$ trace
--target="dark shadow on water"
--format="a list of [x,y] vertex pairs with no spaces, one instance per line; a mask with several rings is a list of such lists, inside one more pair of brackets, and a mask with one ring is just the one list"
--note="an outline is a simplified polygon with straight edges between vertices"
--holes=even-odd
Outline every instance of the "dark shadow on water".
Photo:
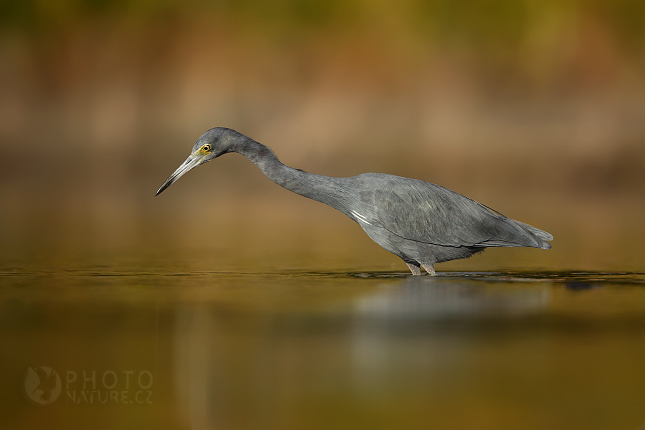
[[[635,272],[589,272],[567,271],[507,271],[503,272],[437,272],[435,279],[470,279],[491,282],[501,281],[506,282],[510,281],[515,282],[544,282],[567,283],[592,283],[631,284],[645,284],[645,273]],[[349,272],[346,276],[353,276],[361,278],[414,278],[408,273],[372,272],[361,272],[357,273]],[[418,278],[431,278],[424,274]]]

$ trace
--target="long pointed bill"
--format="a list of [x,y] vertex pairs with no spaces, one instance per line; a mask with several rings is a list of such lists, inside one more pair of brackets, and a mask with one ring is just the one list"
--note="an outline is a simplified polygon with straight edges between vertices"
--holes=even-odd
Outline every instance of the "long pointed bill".
[[155,196],[158,195],[171,185],[178,179],[190,170],[199,165],[203,157],[191,155],[187,159],[163,184],[156,193]]

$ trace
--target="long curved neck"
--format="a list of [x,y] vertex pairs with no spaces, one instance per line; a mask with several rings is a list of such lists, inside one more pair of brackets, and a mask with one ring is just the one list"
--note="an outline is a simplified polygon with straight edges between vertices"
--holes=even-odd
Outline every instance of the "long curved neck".
[[308,173],[285,165],[280,161],[270,148],[247,137],[233,145],[231,151],[236,152],[244,156],[254,163],[268,178],[277,184],[291,191],[303,196],[329,205],[344,212],[346,193],[342,184],[342,178],[336,178]]

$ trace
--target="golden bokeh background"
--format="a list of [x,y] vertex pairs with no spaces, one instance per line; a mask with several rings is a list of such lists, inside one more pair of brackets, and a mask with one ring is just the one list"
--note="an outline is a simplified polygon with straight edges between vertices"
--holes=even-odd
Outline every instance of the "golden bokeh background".
[[[0,405],[0,427],[12,429],[51,428],[336,429],[447,428],[494,429],[644,429],[645,291],[645,0],[218,0],[0,0]],[[402,261],[374,244],[355,223],[333,209],[281,189],[239,154],[227,155],[189,173],[157,198],[154,192],[185,159],[198,136],[215,125],[233,128],[271,147],[285,164],[314,173],[344,177],[366,172],[388,173],[435,182],[554,235],[553,249],[492,249],[477,257],[438,265],[439,277],[412,277]],[[47,366],[60,374],[62,390],[54,405],[33,405],[37,391],[27,392],[26,372]],[[122,377],[125,372],[147,371],[154,378],[152,403],[100,401],[109,391],[134,396],[138,386]],[[118,385],[90,384],[84,373],[106,376],[106,371],[119,375]],[[86,392],[92,401],[69,399]],[[70,371],[79,376],[70,389]]]
[[5,259],[18,255],[51,259],[77,254],[94,255],[152,250],[203,252],[225,267],[262,265],[279,268],[328,264],[404,270],[402,262],[376,246],[353,224],[331,209],[286,192],[268,181],[252,164],[236,155],[219,159],[185,177],[156,199],[153,192],[186,157],[196,138],[212,126],[231,127],[273,148],[284,163],[319,174],[346,176],[372,171],[418,178],[446,186],[511,216],[551,232],[555,237],[552,251],[505,250],[442,266],[476,268],[502,265],[576,269],[642,269],[645,197],[645,3],[637,0],[504,0],[294,1],[137,1],[61,0],[0,3],[0,238]]

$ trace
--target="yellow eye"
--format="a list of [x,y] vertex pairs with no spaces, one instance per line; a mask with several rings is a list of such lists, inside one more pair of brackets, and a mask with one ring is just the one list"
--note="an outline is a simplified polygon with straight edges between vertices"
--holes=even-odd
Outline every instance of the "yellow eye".
[[210,144],[206,144],[201,148],[206,152],[210,152],[211,150],[211,146]]

